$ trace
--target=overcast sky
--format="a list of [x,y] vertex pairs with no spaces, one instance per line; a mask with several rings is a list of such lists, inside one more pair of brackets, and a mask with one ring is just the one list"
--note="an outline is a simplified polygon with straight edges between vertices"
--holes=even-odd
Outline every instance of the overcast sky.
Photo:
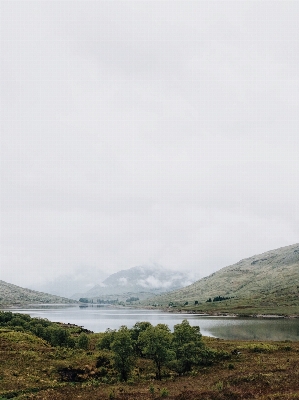
[[1,262],[0,279],[24,286],[83,268],[97,268],[109,273],[139,265],[155,263],[172,269],[197,270],[202,277],[246,257],[299,241],[299,1],[135,1],[1,1]]

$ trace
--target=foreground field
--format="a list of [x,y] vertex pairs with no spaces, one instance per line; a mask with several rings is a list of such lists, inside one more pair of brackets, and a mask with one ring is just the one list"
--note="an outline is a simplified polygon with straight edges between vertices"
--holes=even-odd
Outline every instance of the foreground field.
[[155,380],[154,368],[150,360],[138,359],[135,369],[127,383],[120,383],[117,375],[112,369],[108,374],[104,372],[100,361],[104,351],[97,350],[97,344],[102,334],[89,334],[89,349],[53,347],[48,343],[32,334],[1,328],[0,333],[0,399],[38,399],[42,400],[105,399],[138,399],[142,400],[164,398],[181,400],[259,399],[299,399],[299,342],[260,342],[228,341],[203,337],[204,343],[210,348],[228,353],[229,357],[212,365],[194,368],[187,375],[179,376],[164,367],[162,381]]

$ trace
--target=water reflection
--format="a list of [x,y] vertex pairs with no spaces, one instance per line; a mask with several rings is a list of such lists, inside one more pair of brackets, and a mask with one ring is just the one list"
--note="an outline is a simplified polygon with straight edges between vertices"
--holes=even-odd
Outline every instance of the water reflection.
[[46,318],[51,321],[70,323],[82,326],[95,332],[104,332],[107,328],[118,329],[121,325],[125,325],[130,328],[138,321],[148,321],[155,325],[159,323],[167,324],[172,329],[177,324],[186,318],[192,326],[199,325],[203,335],[217,337],[225,339],[256,340],[299,340],[299,319],[271,319],[220,317],[210,317],[193,314],[182,314],[168,313],[158,310],[152,310],[123,308],[115,308],[104,306],[85,307],[71,306],[44,305],[38,307],[22,309],[10,309],[10,311],[24,313],[28,314],[34,317]]
[[238,324],[220,324],[210,329],[212,334],[218,337],[229,339],[236,339],[245,340],[249,339],[254,340],[274,340],[278,341],[289,340],[299,340],[299,319],[248,319],[238,320]]

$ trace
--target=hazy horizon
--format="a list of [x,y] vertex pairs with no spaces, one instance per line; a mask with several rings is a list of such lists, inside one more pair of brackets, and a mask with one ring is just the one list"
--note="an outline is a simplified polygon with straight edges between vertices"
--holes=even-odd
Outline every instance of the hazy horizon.
[[139,265],[157,264],[170,269],[196,272],[204,276],[247,257],[298,242],[299,234],[299,112],[299,89],[298,2],[206,1],[59,1],[0,1],[1,25],[1,240],[0,279],[24,287],[42,284],[63,275],[74,275],[79,271],[101,270],[108,274]]

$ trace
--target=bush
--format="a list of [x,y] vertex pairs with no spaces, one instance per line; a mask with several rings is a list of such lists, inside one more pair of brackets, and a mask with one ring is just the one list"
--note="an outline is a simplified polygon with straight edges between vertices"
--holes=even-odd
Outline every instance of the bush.
[[107,368],[111,367],[111,361],[110,354],[109,352],[101,351],[97,358],[96,363],[96,368],[104,367]]
[[113,341],[115,336],[116,330],[111,330],[113,329],[108,328],[103,335],[98,344],[98,348],[101,350],[111,350],[111,344]]
[[278,350],[278,347],[275,345],[259,343],[255,344],[251,344],[246,347],[252,352],[261,353],[267,352],[266,353],[272,352]]
[[78,347],[81,349],[87,350],[89,346],[89,340],[88,336],[84,333],[83,332],[79,335],[78,340]]
[[161,393],[161,397],[168,397],[169,393],[167,389],[166,388],[162,388]]
[[151,384],[149,388],[149,393],[150,391],[151,395],[154,395],[155,391],[155,389],[153,385]]

